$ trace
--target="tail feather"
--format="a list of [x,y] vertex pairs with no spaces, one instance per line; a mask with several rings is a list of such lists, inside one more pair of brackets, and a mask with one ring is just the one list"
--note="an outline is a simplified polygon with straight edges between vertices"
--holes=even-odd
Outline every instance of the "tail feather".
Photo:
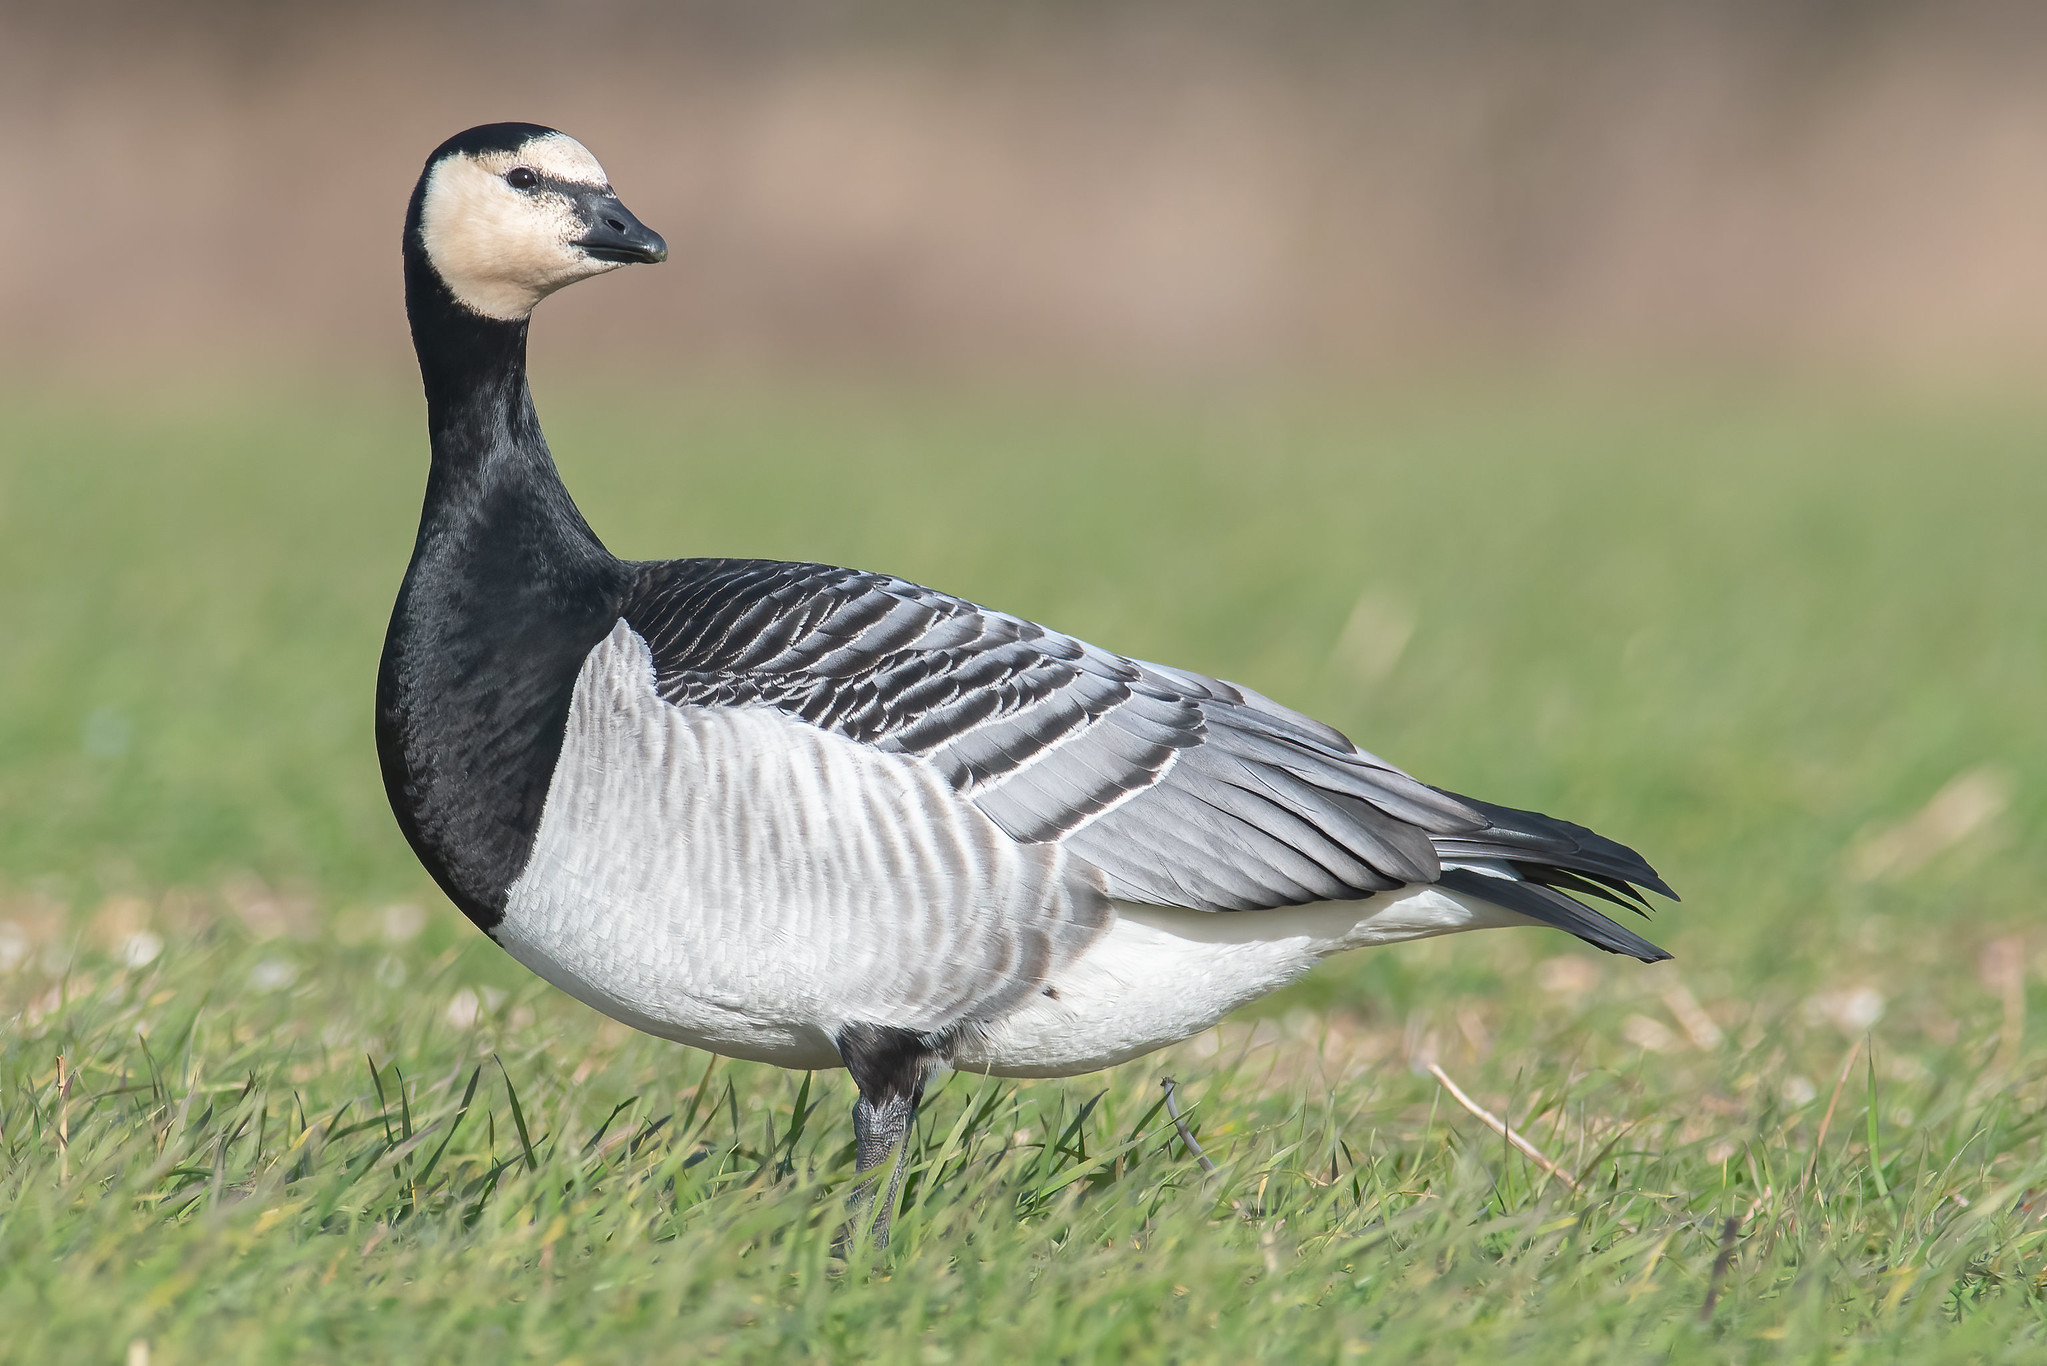
[[1442,856],[1449,859],[1489,858],[1546,865],[1589,875],[1597,875],[1610,886],[1615,881],[1648,889],[1677,902],[1678,896],[1637,851],[1584,827],[1539,813],[1501,806],[1445,792],[1478,812],[1491,823],[1488,829],[1436,837],[1433,842]]
[[[1487,829],[1434,837],[1432,841],[1445,866],[1439,885],[1497,904],[1569,932],[1602,949],[1652,962],[1670,958],[1667,952],[1576,899],[1582,895],[1596,898],[1647,916],[1650,908],[1641,888],[1677,901],[1677,894],[1636,851],[1581,826],[1549,816],[1446,793],[1480,813],[1490,823]],[[1480,861],[1503,869],[1501,875],[1462,865]]]
[[1614,904],[1639,915],[1650,915],[1650,905],[1639,890],[1622,881],[1591,873],[1581,874],[1565,869],[1517,860],[1509,865],[1523,878],[1575,896],[1588,896]]
[[1445,867],[1438,883],[1441,887],[1493,903],[1568,932],[1608,952],[1634,957],[1646,963],[1670,959],[1670,953],[1588,906],[1542,883],[1492,875],[1471,868]]

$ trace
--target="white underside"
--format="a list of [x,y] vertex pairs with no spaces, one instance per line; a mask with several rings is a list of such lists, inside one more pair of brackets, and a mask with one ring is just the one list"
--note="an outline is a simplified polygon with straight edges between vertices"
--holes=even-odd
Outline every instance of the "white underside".
[[1521,915],[1424,886],[1347,902],[1228,914],[1112,902],[1116,919],[1085,955],[1049,982],[1050,992],[1037,995],[960,1050],[954,1064],[963,1069],[1020,1077],[1073,1075],[1115,1064],[1200,1033],[1231,1012],[1298,979],[1326,957],[1346,950],[1484,928],[1529,924]]
[[727,1055],[805,1069],[840,1065],[833,1038],[849,1022],[931,1029],[966,1018],[986,1023],[961,1035],[955,1064],[1000,1075],[1053,1077],[1098,1069],[1198,1033],[1338,951],[1527,921],[1514,913],[1426,886],[1348,902],[1230,914],[1116,903],[1104,907],[1055,847],[1015,845],[921,761],[875,750],[768,710],[672,707],[656,695],[646,645],[622,623],[585,663],[535,845],[494,935],[520,962],[574,997],[634,1028]]

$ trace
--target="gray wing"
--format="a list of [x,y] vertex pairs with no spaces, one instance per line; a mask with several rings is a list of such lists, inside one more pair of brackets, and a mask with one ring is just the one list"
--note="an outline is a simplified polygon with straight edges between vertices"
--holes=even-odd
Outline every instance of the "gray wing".
[[[1024,843],[1055,842],[1099,871],[1109,895],[1124,900],[1232,912],[1355,897],[1444,878],[1444,861],[1555,869],[1576,879],[1569,891],[1636,897],[1632,884],[1668,891],[1639,855],[1576,826],[1463,799],[1427,785],[1350,743],[1341,733],[1244,688],[1204,676],[1124,658],[1026,621],[896,579],[826,566],[755,561],[687,560],[644,565],[623,615],[652,647],[659,693],[673,704],[772,707],[858,741],[925,759],[1008,835]],[[1600,946],[1634,954],[1655,948],[1537,878],[1527,885],[1554,923],[1575,912],[1622,937]]]

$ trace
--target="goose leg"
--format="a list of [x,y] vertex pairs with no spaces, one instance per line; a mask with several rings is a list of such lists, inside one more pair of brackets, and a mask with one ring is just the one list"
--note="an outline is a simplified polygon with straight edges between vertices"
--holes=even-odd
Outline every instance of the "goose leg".
[[[876,1248],[887,1247],[892,1214],[900,1190],[903,1168],[903,1146],[938,1055],[917,1032],[886,1026],[852,1025],[842,1030],[836,1043],[861,1094],[854,1108],[857,1171],[866,1175],[887,1162],[889,1169],[885,1184],[875,1175],[861,1181],[852,1196],[851,1231],[856,1231],[873,1217],[872,1240]],[[877,1187],[885,1188],[878,1212],[872,1212]]]

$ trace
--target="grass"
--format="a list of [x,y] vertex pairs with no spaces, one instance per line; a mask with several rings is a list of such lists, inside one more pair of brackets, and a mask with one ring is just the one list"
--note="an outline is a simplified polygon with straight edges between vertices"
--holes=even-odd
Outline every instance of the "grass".
[[[542,399],[571,487],[617,551],[809,557],[891,570],[1049,621],[1119,649],[1233,677],[1347,727],[1372,749],[1453,788],[1571,816],[1640,846],[1688,897],[1650,929],[1679,959],[1649,970],[1540,931],[1506,931],[1350,956],[1214,1034],[1102,1076],[1028,1085],[952,1076],[919,1124],[896,1246],[884,1262],[838,1261],[832,1239],[852,1167],[848,1080],[724,1062],[628,1033],[525,976],[431,893],[384,811],[367,734],[374,657],[423,477],[416,411],[400,396],[31,402],[0,410],[0,1362],[1339,1360],[2032,1362],[2047,1348],[2047,1052],[2037,1020],[2047,767],[2039,715],[2047,645],[2037,549],[2047,411],[2028,406],[1718,395],[1131,406],[690,394],[625,402],[595,391]],[[1558,1165],[1554,1177],[1470,1114],[1424,1069],[1431,1062]],[[1195,1163],[1159,1104],[1170,1074],[1215,1174]]]

